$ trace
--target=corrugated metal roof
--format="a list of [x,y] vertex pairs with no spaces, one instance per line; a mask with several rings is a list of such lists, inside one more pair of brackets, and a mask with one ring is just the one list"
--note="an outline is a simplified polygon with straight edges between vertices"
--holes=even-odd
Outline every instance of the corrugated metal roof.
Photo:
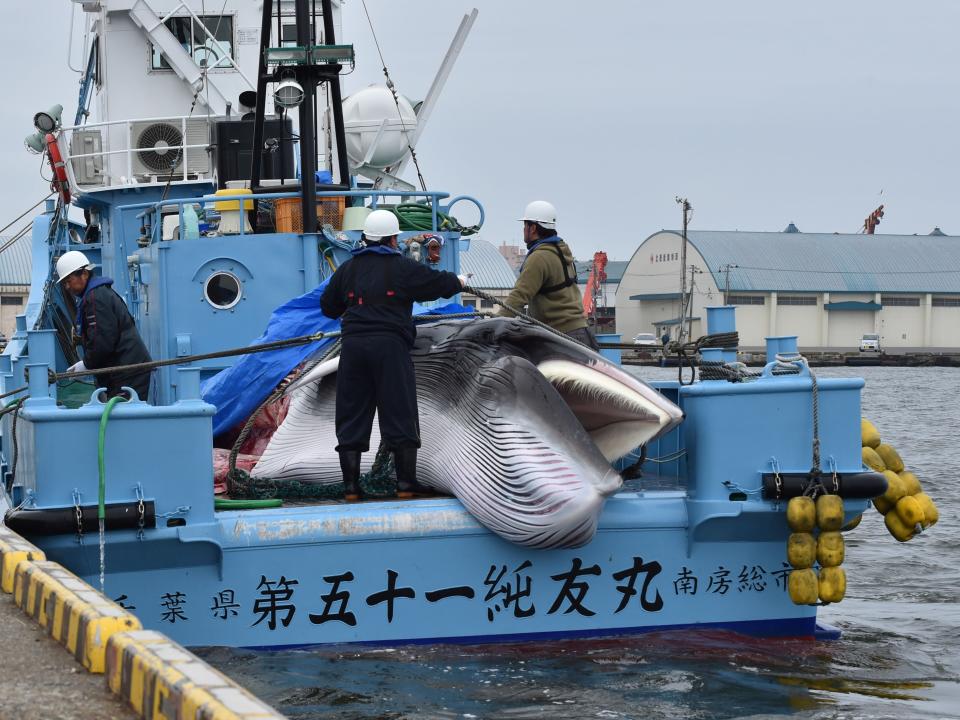
[[740,266],[730,270],[730,291],[926,292],[935,293],[960,293],[960,236],[835,234],[720,231],[688,231],[688,239],[704,258],[718,287],[724,287],[725,275],[721,268],[728,263]]
[[509,263],[492,243],[478,238],[471,238],[469,249],[460,253],[460,266],[462,274],[472,274],[469,285],[481,289],[508,289],[513,287],[517,277]]
[[[0,285],[29,285],[31,281],[31,234],[28,233],[0,252]],[[10,237],[2,237],[0,241],[0,248],[4,248]]]
[[[630,261],[608,261],[605,270],[607,277],[607,284],[618,284],[621,280]],[[592,263],[592,261],[577,261],[576,266],[580,282],[586,282]]]

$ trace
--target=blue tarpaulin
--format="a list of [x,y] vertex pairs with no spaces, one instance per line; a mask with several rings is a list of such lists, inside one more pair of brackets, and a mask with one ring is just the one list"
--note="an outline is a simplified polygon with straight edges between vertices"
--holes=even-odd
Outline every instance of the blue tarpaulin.
[[[242,356],[234,365],[220,372],[203,383],[201,390],[203,400],[216,406],[217,411],[213,419],[213,433],[215,437],[245,420],[289,372],[320,349],[334,342],[333,338],[306,344]],[[255,345],[316,333],[339,330],[339,320],[331,320],[322,314],[319,303],[320,297],[327,284],[326,280],[315,289],[289,301],[274,311],[263,334],[250,344]],[[414,314],[447,314],[467,312],[472,310],[455,303],[427,308],[414,304]]]

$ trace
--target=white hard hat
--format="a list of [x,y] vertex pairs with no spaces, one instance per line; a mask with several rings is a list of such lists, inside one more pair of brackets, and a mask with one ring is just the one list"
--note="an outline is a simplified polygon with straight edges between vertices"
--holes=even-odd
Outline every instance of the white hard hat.
[[525,208],[524,215],[520,220],[523,221],[535,222],[547,229],[554,229],[556,226],[556,209],[552,204],[546,201],[538,200],[529,203]]
[[89,261],[85,254],[79,251],[68,251],[57,260],[56,269],[59,282],[76,271],[83,269],[92,270],[93,266]]
[[393,212],[386,210],[375,210],[366,217],[364,224],[363,232],[366,237],[371,240],[378,240],[383,238],[397,235],[400,231],[398,218]]

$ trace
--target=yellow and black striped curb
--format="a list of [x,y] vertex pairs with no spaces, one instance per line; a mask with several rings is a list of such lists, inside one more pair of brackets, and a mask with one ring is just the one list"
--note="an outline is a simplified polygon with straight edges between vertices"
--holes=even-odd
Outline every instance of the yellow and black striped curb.
[[45,560],[45,553],[5,526],[0,524],[0,588],[3,592],[12,593],[14,588],[14,578],[17,565],[22,561]]
[[185,649],[157,631],[139,631],[114,633],[107,642],[106,665],[107,684],[113,692],[128,701],[137,713],[149,720],[156,720],[160,718],[202,720],[282,720],[283,716]]
[[57,641],[62,644],[89,672],[104,673],[106,645],[111,635],[121,631],[138,630],[143,626],[137,618],[56,563],[44,560],[21,562],[16,566],[13,592],[15,602]]

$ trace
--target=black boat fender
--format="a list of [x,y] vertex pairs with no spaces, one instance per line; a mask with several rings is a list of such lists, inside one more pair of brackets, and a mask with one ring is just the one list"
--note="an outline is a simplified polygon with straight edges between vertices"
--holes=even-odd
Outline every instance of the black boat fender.
[[[836,491],[829,494],[835,494],[845,499],[872,499],[884,493],[887,487],[887,480],[883,474],[875,472],[857,472],[832,475],[823,481],[826,485],[833,486],[836,477]],[[781,500],[800,496],[808,493],[811,482],[819,482],[810,472],[798,473],[762,473],[762,482],[763,498],[771,500]]]
[[[16,532],[26,537],[74,534],[78,531],[77,506],[36,509],[19,509],[8,511],[4,519],[5,524]],[[105,504],[105,530],[136,529],[141,527],[141,515],[138,501]],[[80,516],[80,527],[84,533],[98,531],[98,505],[79,506]],[[155,501],[143,501],[142,528],[147,529],[156,527]]]

